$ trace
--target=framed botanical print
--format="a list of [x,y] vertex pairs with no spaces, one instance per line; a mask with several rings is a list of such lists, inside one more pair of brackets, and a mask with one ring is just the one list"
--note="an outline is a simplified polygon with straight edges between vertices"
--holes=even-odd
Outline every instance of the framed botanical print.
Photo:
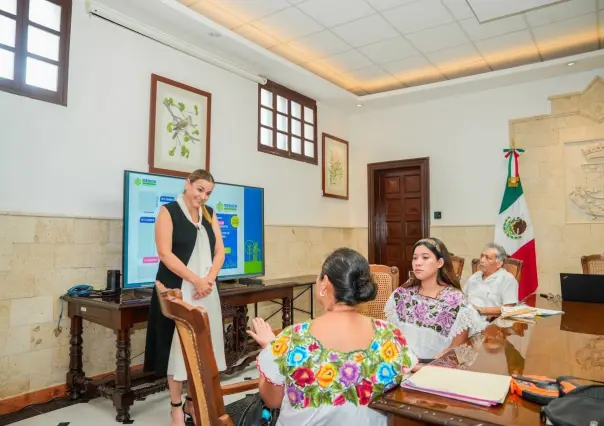
[[347,141],[322,132],[322,182],[323,196],[348,200],[349,198],[349,145]]
[[212,94],[152,73],[151,85],[150,121],[148,159],[150,172],[178,176],[187,176],[196,169],[205,169],[209,171],[210,163],[211,102]]

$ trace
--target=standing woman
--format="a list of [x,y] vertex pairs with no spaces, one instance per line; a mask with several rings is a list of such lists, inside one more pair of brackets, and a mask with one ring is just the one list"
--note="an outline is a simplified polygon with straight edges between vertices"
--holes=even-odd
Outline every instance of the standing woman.
[[[219,224],[216,216],[212,209],[205,205],[214,188],[215,182],[211,174],[204,170],[196,170],[186,179],[184,193],[179,195],[176,201],[171,202],[161,207],[156,221],[155,236],[160,263],[156,279],[167,287],[181,289],[184,301],[195,306],[203,306],[208,313],[213,350],[219,372],[226,368],[224,349],[222,313],[218,290],[215,285],[217,276],[224,262],[225,252]],[[187,380],[186,368],[175,323],[162,315],[156,290],[154,289],[151,302],[147,332],[144,370],[159,375],[167,375],[172,407],[171,414],[173,426],[185,426],[185,416],[193,416],[191,397],[187,396],[187,403],[182,409],[182,382]]]

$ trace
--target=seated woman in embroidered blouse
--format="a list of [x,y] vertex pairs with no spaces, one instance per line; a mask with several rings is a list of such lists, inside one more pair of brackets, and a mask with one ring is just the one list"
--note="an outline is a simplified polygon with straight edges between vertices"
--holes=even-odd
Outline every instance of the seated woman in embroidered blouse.
[[400,384],[402,377],[416,365],[417,359],[409,349],[400,330],[387,322],[370,318],[357,313],[354,307],[360,303],[373,300],[377,290],[371,276],[368,262],[362,255],[351,249],[341,247],[328,256],[316,281],[315,294],[319,303],[324,307],[325,313],[317,318],[285,328],[276,338],[268,324],[259,318],[253,319],[253,329],[248,332],[263,349],[256,360],[260,375],[259,393],[268,408],[281,408],[277,425],[284,426],[327,425],[383,426],[387,424],[387,416],[368,408],[368,404],[375,398]]
[[412,351],[422,360],[437,359],[450,349],[463,343],[472,335],[483,330],[486,324],[468,303],[461,289],[460,282],[453,270],[451,258],[444,244],[436,238],[418,240],[414,247],[412,264],[414,277],[393,292],[384,307],[387,320],[399,327],[405,336]]

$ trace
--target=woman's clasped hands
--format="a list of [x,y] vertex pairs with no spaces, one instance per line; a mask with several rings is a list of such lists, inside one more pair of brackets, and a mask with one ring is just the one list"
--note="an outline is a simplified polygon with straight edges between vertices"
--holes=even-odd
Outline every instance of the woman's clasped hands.
[[208,296],[212,291],[216,280],[211,280],[207,277],[204,278],[198,277],[191,283],[195,286],[195,291],[193,295],[193,299],[196,300],[204,298]]

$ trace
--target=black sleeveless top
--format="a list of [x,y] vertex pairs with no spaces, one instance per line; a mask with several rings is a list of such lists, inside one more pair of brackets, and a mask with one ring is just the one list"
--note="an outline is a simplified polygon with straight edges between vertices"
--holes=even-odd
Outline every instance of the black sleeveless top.
[[[198,229],[186,216],[178,203],[176,201],[166,204],[165,206],[171,217],[173,225],[172,242],[172,253],[186,265],[187,265],[195,247]],[[164,263],[160,261],[156,279],[169,288],[181,288],[182,282],[182,278],[177,275],[167,268]],[[214,256],[216,239],[212,226],[212,223],[202,214],[201,222],[207,233],[209,242],[212,260]],[[213,212],[212,208],[205,206],[212,218]],[[197,270],[192,272],[198,273]]]

